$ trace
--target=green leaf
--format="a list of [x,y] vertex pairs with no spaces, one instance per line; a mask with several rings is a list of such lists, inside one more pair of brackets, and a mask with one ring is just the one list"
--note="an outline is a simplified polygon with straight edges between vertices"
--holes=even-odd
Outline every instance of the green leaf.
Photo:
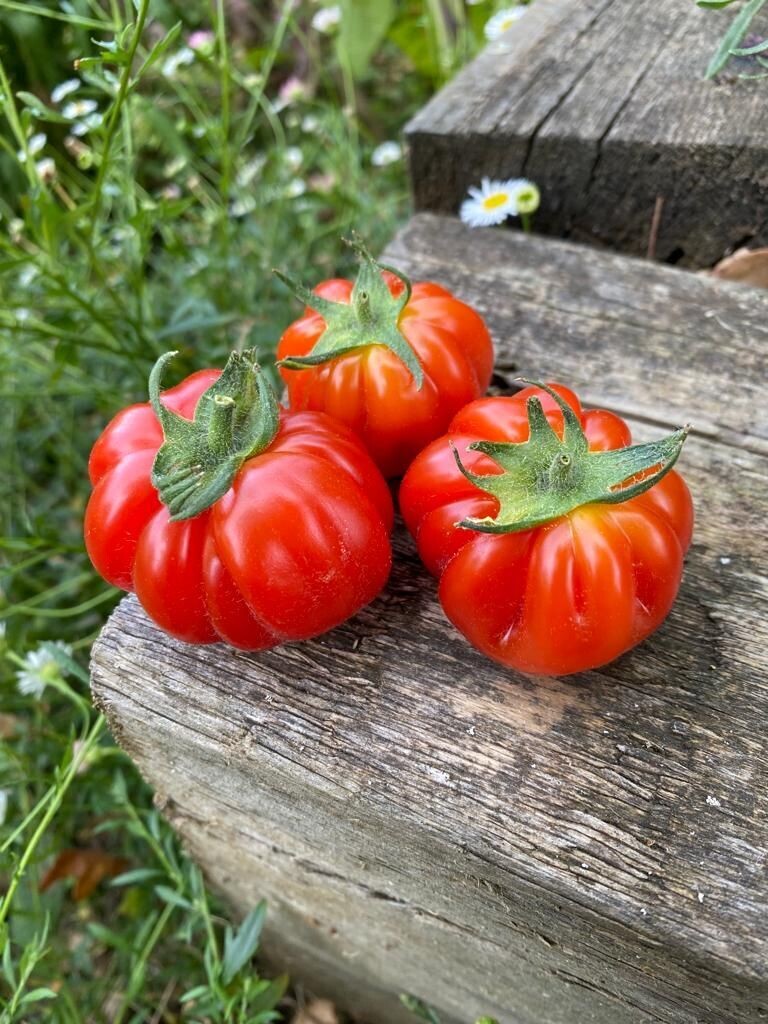
[[118,43],[116,39],[105,41],[92,38],[91,41],[98,47],[114,55],[117,55],[119,51]]
[[8,984],[14,989],[17,985],[11,949],[11,942],[7,940],[7,926],[3,923],[2,927],[4,938],[4,945],[2,957],[3,969]]
[[435,1011],[425,1002],[417,997],[406,994],[401,994],[400,999],[404,1006],[417,1017],[431,1024],[440,1024],[440,1020]]
[[251,958],[257,949],[266,914],[266,902],[262,900],[246,917],[235,934],[229,927],[225,934],[225,944],[222,968],[222,981],[227,985],[237,973]]
[[768,39],[766,39],[756,45],[744,48],[737,48],[730,51],[733,56],[746,57],[762,53],[768,50]]
[[161,885],[157,885],[154,890],[156,894],[168,904],[187,910],[193,909],[192,904],[179,893],[167,886]]
[[208,330],[228,325],[239,318],[239,313],[213,313],[207,314],[193,315],[181,320],[173,320],[168,325],[157,332],[157,338],[162,340],[186,333],[202,330]]
[[40,987],[25,994],[21,1000],[21,1005],[41,1001],[45,999],[57,999],[57,993],[51,989],[46,987]]
[[128,22],[122,29],[118,37],[116,37],[119,48],[126,51],[126,56],[130,48],[135,28],[134,23]]
[[142,881],[162,877],[163,872],[155,868],[140,868],[122,873],[111,880],[111,886],[118,887],[132,885]]
[[386,34],[395,14],[395,5],[393,0],[342,0],[342,9],[341,26],[337,41],[337,46],[340,61],[347,64],[352,75],[356,80],[364,77],[370,66],[370,60]]
[[167,34],[154,45],[147,57],[139,69],[136,78],[138,79],[164,55],[172,44],[177,40],[182,28],[182,23],[180,20],[169,30]]
[[711,78],[720,72],[731,56],[731,52],[743,39],[746,34],[753,19],[765,4],[767,0],[750,0],[734,19],[729,28],[721,40],[707,68],[706,77]]
[[16,97],[24,104],[37,119],[53,123],[65,124],[69,123],[68,119],[44,104],[39,98],[29,92],[21,91],[16,93]]
[[736,0],[697,0],[697,6],[707,9],[720,9],[728,6],[738,1]]
[[87,926],[88,932],[100,942],[109,947],[121,950],[125,952],[131,952],[133,948],[131,941],[121,934],[97,922],[90,922]]
[[412,18],[405,16],[390,29],[389,37],[394,44],[402,51],[412,64],[414,69],[436,83],[440,81],[440,68],[435,49],[430,43],[429,35],[426,31],[414,32]]
[[208,986],[203,984],[204,985],[199,985],[187,991],[180,996],[179,1001],[181,1004],[196,999],[209,992]]
[[283,997],[288,987],[289,981],[288,975],[280,975],[269,983],[264,982],[260,990],[248,1003],[248,1012],[257,1014],[257,1019],[269,1020],[269,1011],[274,1009]]

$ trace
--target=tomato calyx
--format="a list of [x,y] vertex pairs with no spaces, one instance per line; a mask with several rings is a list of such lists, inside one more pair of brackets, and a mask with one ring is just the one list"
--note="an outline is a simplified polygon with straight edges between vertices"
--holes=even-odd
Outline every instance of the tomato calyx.
[[274,391],[259,367],[254,350],[231,354],[221,375],[198,399],[193,419],[189,420],[172,411],[161,402],[160,383],[165,366],[178,353],[169,351],[158,359],[149,377],[149,400],[163,430],[164,440],[155,457],[151,478],[160,498],[169,509],[171,522],[192,518],[215,503],[230,487],[244,461],[268,447],[276,435],[279,425],[280,410]]
[[489,456],[503,471],[499,474],[475,474],[466,469],[455,446],[451,445],[458,468],[472,484],[498,499],[499,509],[496,517],[468,518],[457,523],[459,527],[487,533],[509,533],[534,528],[561,517],[584,505],[595,503],[617,504],[626,501],[650,489],[675,465],[690,428],[687,426],[660,440],[613,450],[591,451],[577,414],[551,387],[534,381],[523,381],[546,392],[555,400],[563,415],[563,435],[561,439],[550,424],[539,398],[533,395],[527,399],[529,439],[522,443],[479,441],[469,444],[469,449]]
[[[327,326],[307,356],[287,356],[277,364],[283,368],[297,370],[322,364],[345,354],[374,345],[384,346],[394,353],[408,369],[418,390],[423,386],[423,372],[420,362],[413,348],[399,328],[399,318],[410,298],[412,289],[409,279],[395,268],[378,263],[370,254],[362,242],[356,237],[345,241],[354,251],[361,262],[349,302],[334,301],[319,295],[279,271],[273,271],[304,304],[322,316]],[[400,296],[393,296],[381,272],[387,270],[403,283],[404,288]]]

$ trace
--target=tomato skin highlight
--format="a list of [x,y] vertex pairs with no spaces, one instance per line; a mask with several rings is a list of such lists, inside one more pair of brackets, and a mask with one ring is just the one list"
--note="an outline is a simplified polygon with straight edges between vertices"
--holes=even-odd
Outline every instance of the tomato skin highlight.
[[[454,445],[465,469],[479,475],[501,472],[499,466],[486,455],[467,447],[477,440],[524,443],[530,434],[525,404],[532,395],[540,398],[546,417],[561,437],[564,417],[549,394],[532,386],[513,396],[489,398],[470,403],[457,414],[446,433],[417,456],[401,482],[399,507],[427,568],[439,579],[439,598],[446,615],[474,646],[506,667],[534,675],[565,675],[602,666],[637,645],[662,624],[676,598],[693,529],[693,508],[690,493],[680,474],[672,469],[645,492],[618,504],[590,503],[533,528],[504,533],[487,533],[456,525],[462,520],[496,516],[498,500],[474,485],[460,470],[450,444]],[[607,410],[582,411],[578,398],[566,387],[550,385],[578,415],[591,452],[623,448],[632,443],[628,425]]]
[[[194,517],[172,522],[149,477],[164,434],[149,403],[127,407],[112,420],[94,445],[88,467],[93,489],[86,512],[84,528],[86,547],[95,567],[112,585],[135,592],[145,610],[162,629],[183,641],[203,644],[222,642],[247,650],[261,650],[283,642],[314,636],[340,624],[372,600],[385,584],[391,565],[392,498],[385,480],[353,432],[321,413],[281,411],[279,430],[267,448],[244,462],[229,490],[208,509]],[[219,372],[205,369],[162,394],[163,403],[185,418],[192,418],[199,398],[219,376]]]
[[[351,427],[359,436],[386,478],[400,476],[418,452],[446,429],[457,410],[486,392],[493,368],[493,344],[486,325],[478,313],[435,283],[414,283],[412,293],[398,320],[398,327],[417,356],[425,377],[419,389],[406,365],[388,348],[372,343],[314,366],[298,369],[280,368],[292,409],[324,411]],[[308,307],[301,318],[288,327],[281,337],[277,351],[278,360],[308,355],[327,327],[322,316]],[[352,298],[352,281],[336,279],[320,283],[313,291],[321,297],[348,304]],[[382,276],[393,296],[403,293],[403,282],[385,270]]]

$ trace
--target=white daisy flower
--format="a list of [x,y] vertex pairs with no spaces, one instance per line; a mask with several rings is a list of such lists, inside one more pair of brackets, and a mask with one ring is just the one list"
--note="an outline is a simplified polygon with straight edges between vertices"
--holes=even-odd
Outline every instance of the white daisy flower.
[[315,133],[320,128],[320,120],[315,114],[306,114],[301,122],[302,131],[309,134]]
[[397,141],[385,141],[376,147],[371,154],[371,162],[373,166],[382,167],[394,163],[401,159],[402,155],[402,147]]
[[6,818],[9,798],[9,791],[6,789],[0,789],[0,826],[4,823]]
[[194,50],[199,50],[208,52],[212,51],[215,45],[215,35],[213,31],[207,30],[195,30],[187,38],[188,47]]
[[298,198],[306,192],[306,184],[301,178],[295,178],[286,186],[285,195],[288,198]]
[[187,159],[185,155],[178,155],[166,163],[163,169],[163,175],[167,178],[173,178],[187,165]]
[[337,27],[341,19],[341,7],[338,5],[328,7],[324,7],[317,11],[312,18],[311,25],[315,30],[324,33],[329,33]]
[[162,65],[162,72],[165,76],[170,78],[174,77],[180,67],[189,65],[193,63],[195,59],[195,51],[189,47],[183,47],[167,58]]
[[102,113],[94,112],[72,126],[71,131],[73,136],[81,137],[85,135],[90,131],[101,126],[103,119]]
[[[39,275],[39,269],[33,264],[27,264],[19,274],[19,284],[21,288],[25,289],[29,287]],[[0,645],[4,642],[5,632],[5,623],[2,622],[0,632]]]
[[230,205],[230,214],[235,217],[241,217],[253,211],[257,205],[255,197],[247,195],[233,201]]
[[245,189],[259,176],[265,165],[266,159],[262,153],[242,164],[242,166],[238,171],[236,177],[236,183],[240,188]]
[[48,684],[61,674],[61,666],[53,651],[58,650],[71,657],[71,648],[66,644],[60,641],[44,643],[35,650],[28,653],[24,660],[24,667],[17,672],[17,688],[22,695],[40,697]]
[[308,88],[305,82],[296,75],[291,75],[283,84],[280,88],[277,101],[273,104],[276,110],[280,110],[291,104],[304,99],[308,96]]
[[486,22],[484,29],[484,33],[487,40],[494,41],[498,39],[519,20],[526,14],[526,6],[522,5],[516,5],[516,6],[499,11]]
[[36,163],[36,171],[40,179],[45,183],[50,183],[56,178],[56,166],[54,161],[51,157],[46,157]]
[[463,222],[472,227],[479,227],[500,224],[510,215],[516,215],[517,209],[514,191],[517,182],[513,180],[509,181],[492,180],[484,176],[481,182],[481,188],[469,187],[469,198],[462,203],[459,216]]
[[84,118],[93,113],[97,110],[98,106],[97,102],[91,99],[83,99],[78,101],[72,101],[65,106],[62,111],[62,115],[69,120],[74,120]]
[[296,171],[303,164],[303,154],[301,149],[296,146],[290,146],[285,149],[283,155],[284,161],[291,170]]
[[58,104],[65,98],[81,87],[81,80],[74,78],[65,81],[54,87],[51,93],[51,99],[54,104]]
[[[34,156],[41,152],[47,141],[47,136],[43,133],[36,133],[31,136],[27,143],[27,148],[30,155]],[[17,151],[17,159],[23,163],[26,158],[25,154],[23,150]]]

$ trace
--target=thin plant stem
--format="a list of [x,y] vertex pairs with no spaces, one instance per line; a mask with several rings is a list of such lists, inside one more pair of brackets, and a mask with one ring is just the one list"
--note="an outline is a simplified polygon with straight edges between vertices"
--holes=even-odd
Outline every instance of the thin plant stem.
[[8,120],[18,145],[26,154],[27,150],[26,137],[21,124],[16,104],[13,95],[10,82],[5,69],[4,62],[0,58],[0,86],[2,89],[4,111]]
[[221,195],[224,202],[228,201],[231,182],[232,158],[230,143],[230,122],[231,118],[230,101],[230,83],[229,56],[226,29],[226,18],[224,6],[224,0],[216,0],[216,32],[220,76],[221,110],[222,160],[221,185]]
[[0,0],[0,10],[4,9],[29,15],[34,15],[64,22],[68,24],[93,30],[108,30],[115,27],[108,22],[84,17],[73,12],[64,12],[49,8],[24,0]]
[[121,1024],[130,1007],[131,1002],[142,984],[148,960],[164,931],[174,909],[173,905],[167,904],[159,914],[150,933],[132,965],[131,972],[121,1004],[113,1020],[113,1024]]
[[12,904],[16,891],[39,844],[48,826],[55,816],[80,767],[98,741],[105,726],[103,715],[99,715],[90,729],[83,738],[82,744],[73,753],[72,758],[65,772],[57,784],[55,795],[49,803],[46,811],[26,846],[14,872],[7,890],[0,903],[0,950],[4,949],[7,938],[7,931],[2,927]]
[[447,75],[452,65],[452,59],[449,33],[444,9],[440,0],[427,0],[430,17],[433,27],[438,54],[438,64],[444,77]]
[[106,132],[106,136],[95,183],[92,200],[90,238],[94,237],[102,202],[104,183],[110,160],[111,152],[122,110],[131,82],[131,73],[134,59],[140,42],[150,5],[150,0],[140,0],[138,15],[125,63],[121,75],[117,95],[111,109]]

